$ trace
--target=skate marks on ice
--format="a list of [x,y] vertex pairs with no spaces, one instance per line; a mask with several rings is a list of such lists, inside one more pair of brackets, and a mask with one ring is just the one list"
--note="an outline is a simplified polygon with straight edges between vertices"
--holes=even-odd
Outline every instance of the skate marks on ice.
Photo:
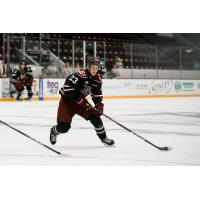
[[[21,163],[15,164],[16,165],[57,165],[56,161],[62,162],[59,164],[70,165],[74,165],[73,160],[78,161],[79,159],[79,165],[99,165],[99,163],[102,163],[102,165],[114,165],[112,164],[107,164],[107,161],[111,161],[108,163],[117,162],[119,166],[120,165],[127,165],[127,161],[131,162],[133,166],[134,165],[164,165],[175,166],[179,165],[192,166],[199,166],[199,164],[192,163],[186,162],[165,161],[154,160],[148,159],[135,159],[131,157],[129,158],[112,157],[96,156],[91,156],[85,155],[79,156],[81,155],[75,155],[63,152],[61,152],[61,156],[57,155],[35,154],[1,154],[0,152],[0,157],[10,158],[12,159],[16,159],[20,157],[25,161],[28,158],[33,158],[37,159],[37,158],[45,160],[46,159],[54,159],[54,162],[46,163],[35,162],[29,164],[29,162],[25,163]],[[72,161],[68,163],[68,159],[72,160]],[[95,160],[99,161],[97,164]],[[0,165],[5,165],[2,163],[0,163]],[[101,147],[104,148],[108,148],[106,147]],[[4,164],[7,165],[7,163]]]
[[[117,162],[120,164],[118,165],[127,165],[127,161],[131,162],[133,166],[134,165],[172,165],[170,166],[178,165],[182,165],[189,166],[187,165],[194,166],[199,166],[199,164],[190,162],[179,162],[167,160],[166,161],[149,159],[140,159],[134,158],[134,156],[127,157],[127,155],[120,157],[122,156],[101,156],[103,155],[97,156],[99,155],[92,156],[88,156],[86,152],[85,155],[77,155],[75,153],[71,153],[70,155],[66,153],[64,153],[66,149],[68,151],[72,149],[75,150],[85,150],[94,149],[117,148],[117,146],[113,147],[95,146],[91,147],[81,146],[61,146],[63,147],[58,147],[59,150],[62,150],[61,155],[63,158],[70,159],[68,158],[76,160],[77,159],[83,160],[83,164],[85,159],[89,159],[90,161],[88,162],[90,166],[92,162],[93,163],[95,163],[95,160],[99,160],[106,165],[107,161],[111,161],[108,163]],[[166,152],[159,152],[162,153],[168,153]]]
[[[103,146],[93,134],[93,127],[89,126],[87,122],[79,118],[74,118],[72,126],[73,131],[67,134],[60,139],[58,144],[52,147],[61,152],[61,156],[52,153],[33,145],[32,150],[26,140],[14,134],[10,134],[10,131],[0,126],[0,133],[3,138],[0,142],[0,165],[8,163],[13,165],[22,163],[28,165],[83,165],[200,165],[200,156],[199,143],[200,129],[200,98],[188,99],[173,99],[159,100],[153,99],[105,100],[106,113],[139,134],[159,145],[171,145],[174,151],[166,152],[161,152],[152,148],[138,139],[106,119],[102,117],[108,134],[116,141],[116,147],[111,149]],[[32,136],[37,138],[46,144],[49,144],[49,128],[55,123],[57,107],[58,102],[40,102],[22,103],[15,103],[0,103],[0,118],[23,130]]]
[[[23,153],[25,154],[15,153],[6,153],[8,154],[4,153],[0,153],[0,157],[33,157],[48,158],[57,158],[62,157],[58,155],[54,155],[40,154],[27,154]],[[69,157],[72,155],[67,154],[66,152],[64,155],[66,158],[67,156]]]
[[[114,115],[110,114],[111,117],[121,117],[122,119],[125,117],[134,117],[151,116],[161,116],[165,115],[172,116],[180,116],[184,117],[199,118],[199,120],[193,122],[200,122],[200,113],[198,112],[160,112],[158,113],[147,113],[137,114],[139,113],[131,114],[116,114]],[[22,115],[14,115],[0,114],[0,117],[4,117],[13,118],[13,117],[18,118],[23,118],[43,119],[55,119],[55,117],[44,116],[40,116]],[[123,122],[133,122],[133,121],[137,123],[143,123],[143,122],[147,123],[151,123],[151,121],[136,121],[136,119],[132,118],[134,119],[128,119],[120,121]],[[170,123],[169,121],[162,121],[162,123],[167,123],[171,124]],[[186,123],[177,123],[178,126],[179,125],[183,125]],[[82,120],[81,118],[77,118],[76,120]],[[104,118],[105,121],[107,121],[109,120]],[[198,123],[193,125],[199,125],[200,126]],[[188,124],[186,125],[190,125],[192,124]],[[175,124],[176,126],[176,123],[174,123]],[[190,122],[192,122],[191,120]],[[157,123],[159,123],[158,121]]]
[[[200,133],[195,133],[189,132],[191,133],[185,133],[181,131],[182,132],[174,131],[167,131],[161,130],[145,129],[138,129],[134,128],[131,130],[136,131],[138,132],[136,133],[153,134],[167,134],[187,136],[200,136]],[[50,128],[53,126],[49,124],[39,124],[25,123],[21,123],[7,122],[11,125],[14,126],[18,126],[41,127],[46,127]],[[92,132],[93,128],[94,127],[73,127],[74,130],[91,130]],[[107,128],[106,130],[110,132],[113,131],[126,132],[128,131],[125,131],[121,128]],[[0,126],[3,126],[1,123]],[[140,122],[143,123],[145,122]]]
[[200,113],[198,112],[193,113],[195,112],[160,112],[156,113],[147,113],[137,114],[139,113],[131,114],[119,114],[114,116],[134,116],[132,117],[137,116],[149,116],[153,115],[151,116],[155,115],[153,116],[158,115],[174,115],[178,116],[193,117],[200,118]]

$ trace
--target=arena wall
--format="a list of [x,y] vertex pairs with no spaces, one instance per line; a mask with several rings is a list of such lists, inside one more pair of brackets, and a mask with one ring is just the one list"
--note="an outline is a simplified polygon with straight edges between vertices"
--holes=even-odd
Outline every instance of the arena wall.
[[[177,97],[196,96],[200,96],[200,80],[173,80],[165,79],[161,80],[153,79],[104,79],[103,82],[103,89],[102,87],[104,98],[141,98],[164,97]],[[60,98],[59,91],[60,87],[64,84],[65,79],[34,79],[33,87],[32,87],[34,95],[32,100],[57,100]],[[9,79],[0,79],[0,101],[13,101],[16,100],[9,97]],[[27,92],[25,91],[22,96],[22,98],[27,96]]]

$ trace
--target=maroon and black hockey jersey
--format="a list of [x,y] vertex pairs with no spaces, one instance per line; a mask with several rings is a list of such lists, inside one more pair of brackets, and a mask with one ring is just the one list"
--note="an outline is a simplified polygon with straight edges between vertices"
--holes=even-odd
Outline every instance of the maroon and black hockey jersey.
[[89,69],[85,69],[68,76],[65,82],[63,87],[60,90],[60,94],[66,98],[70,100],[77,101],[82,97],[86,97],[87,95],[91,94],[92,99],[95,104],[99,103],[101,102],[103,98],[102,93],[102,84],[101,75],[97,73],[95,76],[91,76],[88,70]]

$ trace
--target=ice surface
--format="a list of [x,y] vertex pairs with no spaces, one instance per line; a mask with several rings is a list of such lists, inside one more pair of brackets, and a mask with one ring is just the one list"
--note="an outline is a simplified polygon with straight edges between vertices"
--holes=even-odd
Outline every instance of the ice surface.
[[159,146],[172,146],[173,151],[163,152],[156,149],[104,117],[102,117],[109,137],[115,140],[116,144],[115,148],[106,148],[98,139],[91,124],[78,116],[75,116],[70,130],[67,134],[59,135],[56,146],[51,146],[49,142],[49,130],[56,122],[56,117],[58,101],[26,102],[0,102],[0,119],[57,150],[61,152],[63,156],[59,156],[2,124],[0,124],[0,165],[200,165],[200,98],[195,98],[190,97],[186,98],[165,98],[133,99],[122,99],[104,100],[105,108],[105,113],[142,136]]

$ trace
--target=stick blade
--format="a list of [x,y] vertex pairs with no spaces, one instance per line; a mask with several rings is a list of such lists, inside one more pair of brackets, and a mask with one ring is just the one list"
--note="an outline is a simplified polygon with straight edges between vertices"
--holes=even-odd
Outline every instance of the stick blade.
[[167,146],[165,147],[161,147],[160,150],[163,151],[168,151],[172,150],[172,147],[171,146]]

